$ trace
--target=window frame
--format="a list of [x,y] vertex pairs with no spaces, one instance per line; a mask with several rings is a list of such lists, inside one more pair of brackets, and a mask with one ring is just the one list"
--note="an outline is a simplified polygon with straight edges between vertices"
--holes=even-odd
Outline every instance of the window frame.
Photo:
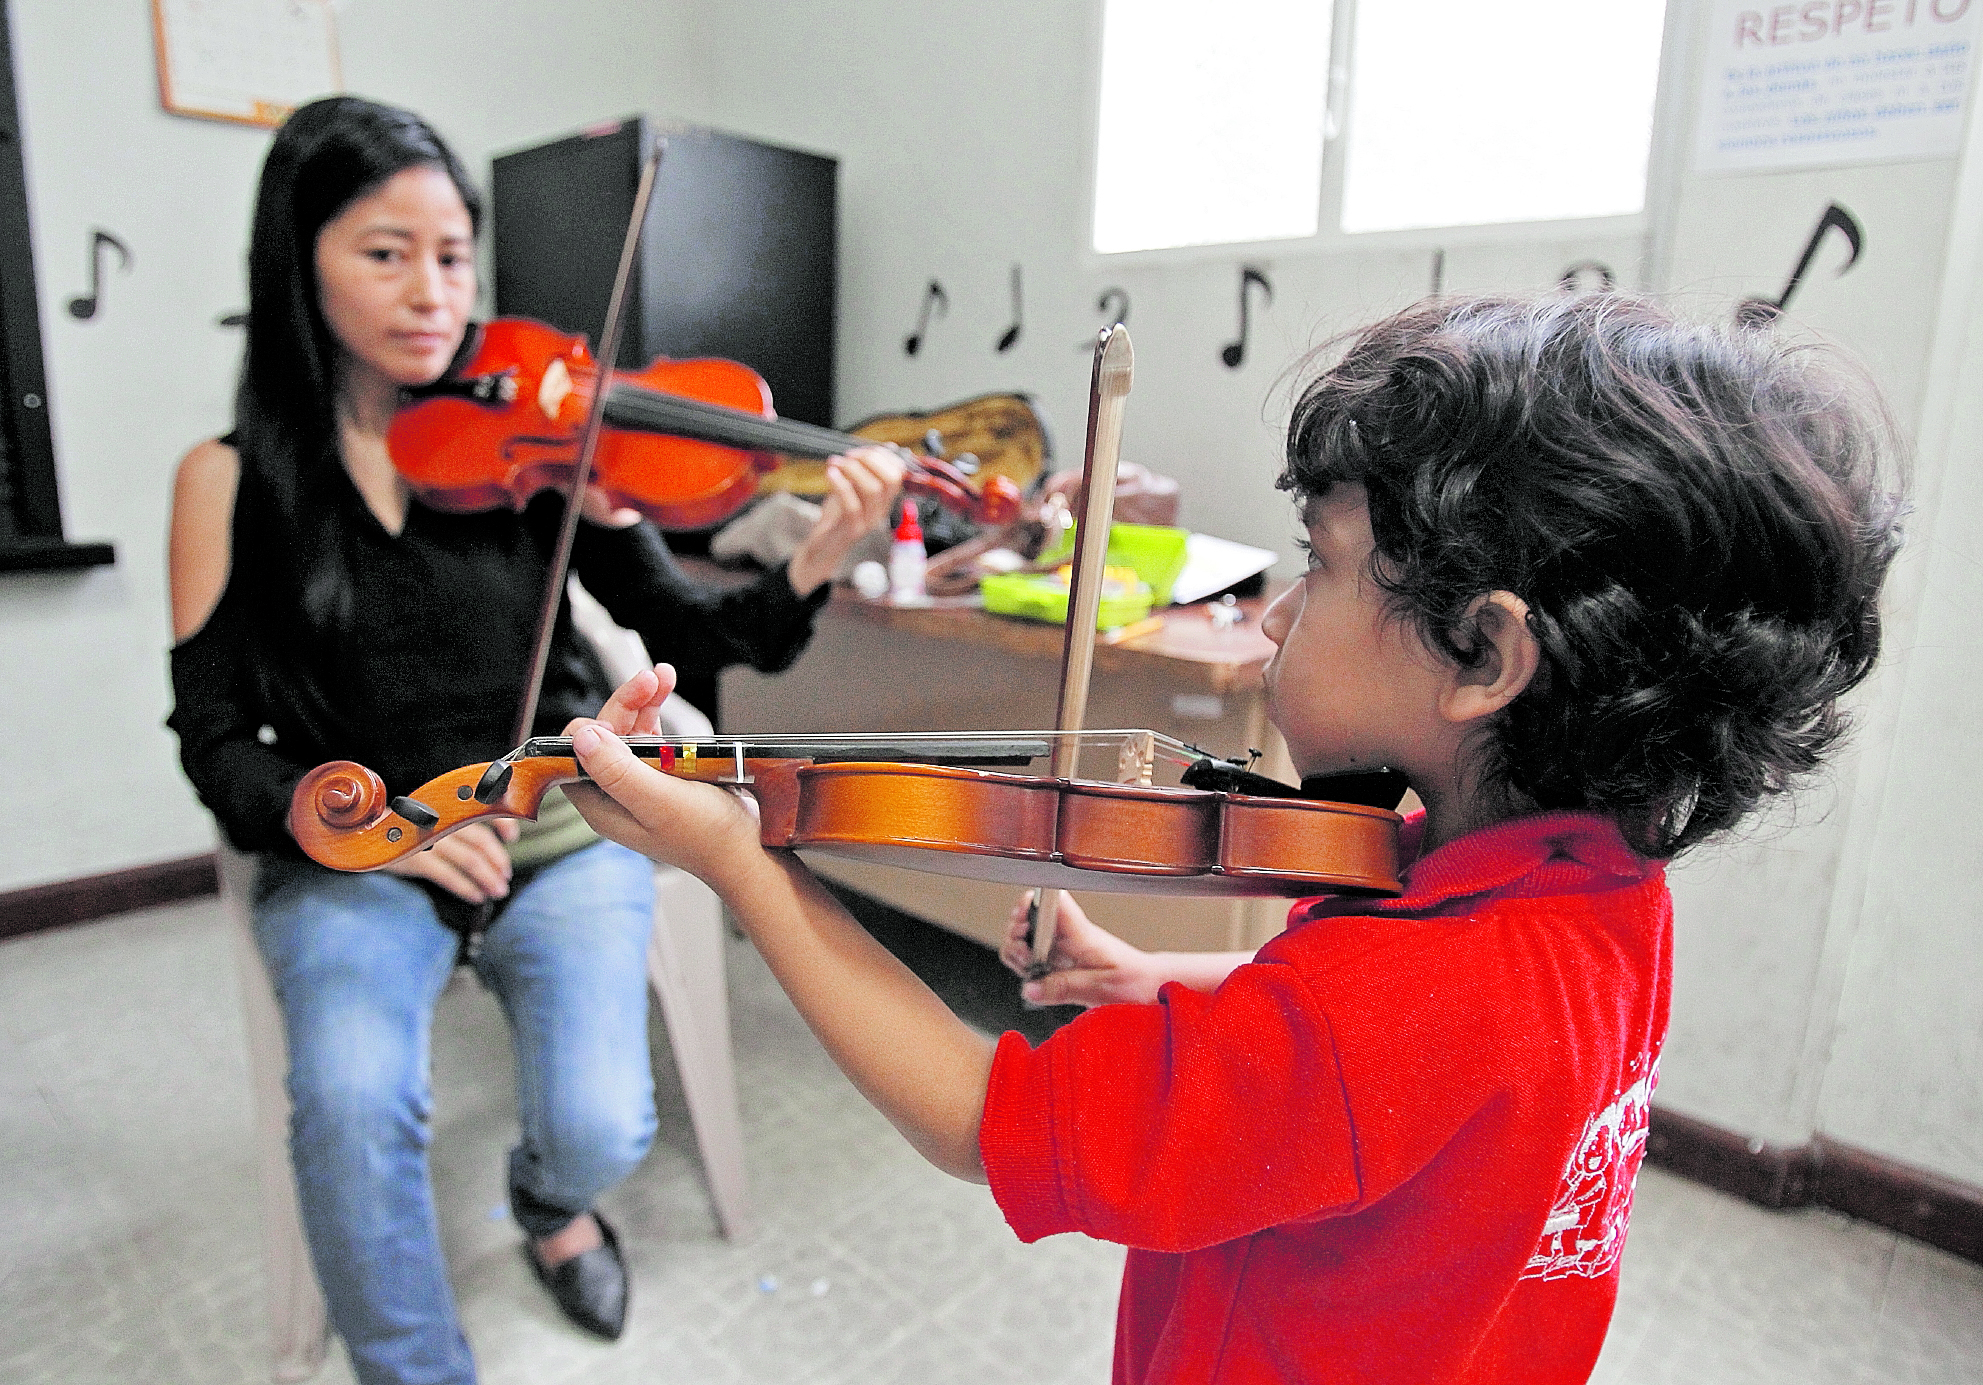
[[1688,0],[1666,0],[1648,159],[1645,199],[1640,212],[1624,215],[1347,232],[1340,228],[1348,136],[1356,12],[1359,4],[1384,0],[1334,0],[1316,233],[1311,236],[1106,252],[1095,249],[1095,194],[1098,181],[1102,46],[1107,0],[1095,0],[1092,10],[1085,179],[1080,231],[1084,267],[1093,272],[1191,266],[1208,262],[1294,260],[1367,252],[1430,251],[1488,245],[1553,243],[1571,239],[1643,238],[1647,244],[1635,276],[1648,285],[1663,265],[1666,228],[1654,208],[1662,207],[1674,186],[1690,130],[1678,96],[1697,34]]

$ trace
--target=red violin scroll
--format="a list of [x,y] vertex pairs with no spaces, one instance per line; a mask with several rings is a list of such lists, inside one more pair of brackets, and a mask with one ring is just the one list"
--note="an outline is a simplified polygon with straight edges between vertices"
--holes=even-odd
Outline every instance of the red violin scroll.
[[[393,419],[386,440],[395,466],[430,506],[464,512],[523,503],[542,487],[568,488],[599,373],[585,340],[526,319],[496,319],[484,325],[466,367],[425,389]],[[619,504],[638,509],[666,529],[705,529],[735,514],[755,493],[758,475],[776,466],[775,453],[823,459],[872,442],[866,439],[775,416],[767,383],[746,365],[718,359],[662,360],[642,371],[611,374],[591,480]],[[984,524],[1006,524],[1019,515],[1019,493],[1010,481],[993,475],[978,483],[949,461],[911,455],[903,485]]]

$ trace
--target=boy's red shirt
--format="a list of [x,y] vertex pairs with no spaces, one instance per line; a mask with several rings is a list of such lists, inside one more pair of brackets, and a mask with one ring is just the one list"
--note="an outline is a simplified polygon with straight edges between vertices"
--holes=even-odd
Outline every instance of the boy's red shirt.
[[1210,995],[1167,984],[1156,1004],[1097,1007],[1033,1048],[1013,1032],[1000,1040],[979,1140],[994,1196],[1023,1241],[1071,1230],[1129,1245],[1117,1324],[1116,1381],[1584,1382],[1607,1328],[1668,1008],[1672,913],[1661,864],[1636,858],[1607,819],[1564,812],[1528,817],[1470,834],[1415,863],[1399,900],[1299,902],[1286,930]]

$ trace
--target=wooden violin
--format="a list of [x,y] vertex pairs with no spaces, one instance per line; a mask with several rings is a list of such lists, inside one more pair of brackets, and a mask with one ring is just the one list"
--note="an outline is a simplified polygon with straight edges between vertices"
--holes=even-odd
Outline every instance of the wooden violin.
[[[758,802],[761,841],[767,848],[815,851],[949,876],[1022,885],[1173,895],[1397,894],[1397,814],[1379,806],[1306,798],[1178,741],[1147,731],[938,733],[885,738],[842,736],[627,738],[632,751],[666,773],[748,791]],[[309,856],[330,868],[360,872],[389,865],[471,823],[496,816],[534,817],[547,790],[585,779],[567,738],[533,738],[500,759],[450,771],[407,795],[391,797],[376,773],[346,760],[319,766],[299,783],[291,800],[290,829]],[[1072,749],[1113,750],[1122,783],[1000,771],[1066,753]],[[1152,782],[1159,765],[1183,770],[1176,785]]]
[[[522,505],[541,488],[569,488],[600,373],[584,339],[526,319],[496,319],[483,325],[463,367],[415,394],[388,427],[387,446],[397,470],[431,507],[459,512]],[[777,467],[779,454],[825,459],[873,440],[775,416],[768,384],[745,364],[719,359],[661,360],[641,372],[611,372],[590,477],[617,504],[637,509],[667,530],[707,529],[734,514],[755,495],[759,476]],[[928,496],[981,524],[1007,524],[1020,513],[1020,492],[1010,480],[993,474],[975,480],[952,462],[899,449],[907,458],[904,489]]]

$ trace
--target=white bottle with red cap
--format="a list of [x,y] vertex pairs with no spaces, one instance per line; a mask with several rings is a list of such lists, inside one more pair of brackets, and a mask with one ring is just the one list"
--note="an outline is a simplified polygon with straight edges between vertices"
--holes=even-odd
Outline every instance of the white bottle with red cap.
[[927,600],[925,581],[926,575],[927,555],[916,505],[905,499],[901,521],[894,533],[888,567],[890,601],[898,605],[921,604]]

